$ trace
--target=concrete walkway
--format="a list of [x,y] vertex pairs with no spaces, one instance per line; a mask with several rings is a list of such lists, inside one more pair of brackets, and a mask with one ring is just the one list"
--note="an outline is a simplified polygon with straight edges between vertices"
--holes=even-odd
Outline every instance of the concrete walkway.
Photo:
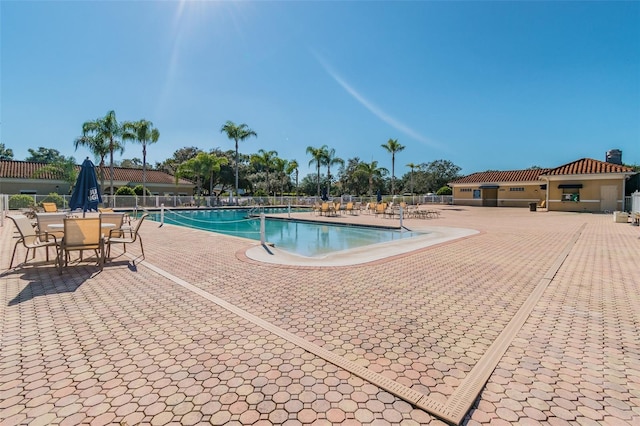
[[[390,257],[357,264],[325,266],[267,263],[246,254],[256,242],[146,221],[141,229],[147,259],[132,263],[140,248],[132,244],[124,255],[117,247],[111,251],[115,258],[101,271],[89,262],[70,266],[61,277],[44,259],[44,251],[24,266],[7,270],[15,240],[9,220],[0,229],[0,424],[344,424],[587,424],[640,425],[640,228],[614,222],[611,215],[533,212],[524,209],[441,206],[439,219],[410,219],[403,222],[408,228],[447,227],[470,229],[480,232],[406,252],[389,248]],[[323,219],[389,225],[395,220],[365,215]],[[24,251],[19,247],[17,258],[24,259]]]

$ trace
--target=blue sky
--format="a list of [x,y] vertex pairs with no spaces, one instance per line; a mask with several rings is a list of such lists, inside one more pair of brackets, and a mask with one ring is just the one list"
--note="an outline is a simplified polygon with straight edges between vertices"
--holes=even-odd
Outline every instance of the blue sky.
[[[248,124],[259,136],[240,143],[240,152],[254,153],[261,149],[277,151],[281,158],[300,162],[302,175],[314,171],[305,147],[327,145],[343,160],[356,157],[391,169],[391,156],[380,146],[392,137],[407,147],[396,156],[396,176],[408,171],[406,164],[446,159],[461,167],[463,175],[488,169],[513,170],[532,166],[553,167],[584,157],[604,160],[607,149],[622,149],[625,164],[640,163],[640,2],[496,2],[222,1],[5,1],[0,2],[1,60],[0,140],[20,161],[39,146],[54,148],[81,161],[89,152],[72,147],[83,123],[115,110],[119,120],[150,119],[162,134],[158,143],[148,148],[148,162],[163,161],[181,147],[233,149],[234,145],[219,130],[227,120]],[[140,145],[128,144],[121,158],[142,157]]]

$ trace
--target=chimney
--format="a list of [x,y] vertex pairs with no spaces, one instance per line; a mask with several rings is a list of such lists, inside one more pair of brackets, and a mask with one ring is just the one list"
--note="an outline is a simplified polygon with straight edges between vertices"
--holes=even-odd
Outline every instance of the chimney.
[[613,149],[606,152],[606,162],[619,165],[622,165],[622,151],[618,149]]

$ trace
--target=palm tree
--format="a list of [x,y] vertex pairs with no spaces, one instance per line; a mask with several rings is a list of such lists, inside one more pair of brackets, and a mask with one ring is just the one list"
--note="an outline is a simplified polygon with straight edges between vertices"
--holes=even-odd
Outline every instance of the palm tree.
[[395,195],[395,153],[404,150],[406,147],[400,144],[397,139],[389,139],[386,144],[380,145],[386,150],[392,154],[392,192],[391,196]]
[[337,164],[344,165],[344,160],[335,156],[335,148],[330,149],[325,151],[324,163],[327,167],[327,194],[330,194],[331,175],[330,170],[331,166]]
[[108,142],[110,158],[110,192],[111,198],[113,201],[114,185],[113,187],[114,173],[114,166],[113,157],[114,151],[118,150],[122,154],[124,151],[123,143],[127,140],[133,140],[136,136],[130,129],[132,124],[128,122],[118,122],[114,110],[108,112],[106,116],[92,121],[85,122],[83,125],[83,136],[93,136]]
[[357,169],[356,173],[360,174],[368,178],[369,186],[369,196],[373,196],[373,188],[374,178],[381,178],[387,174],[389,170],[383,167],[378,167],[378,161],[373,161],[370,163],[359,163]]
[[285,172],[288,174],[286,175],[291,175],[291,173],[295,172],[295,176],[296,196],[296,200],[298,196],[298,182],[299,166],[298,162],[294,159],[295,160],[290,160],[287,164]]
[[134,140],[142,145],[143,161],[142,160],[143,172],[143,206],[145,206],[146,190],[146,154],[147,144],[152,144],[158,141],[160,134],[158,129],[154,128],[152,122],[144,119],[133,123],[129,126],[136,136]]
[[246,139],[252,136],[257,137],[257,133],[249,128],[248,128],[247,124],[243,124],[237,125],[232,121],[228,120],[221,128],[221,133],[226,133],[227,137],[235,141],[235,189],[236,197],[238,194],[238,142]]
[[266,174],[266,185],[267,195],[270,195],[270,184],[269,175],[270,169],[274,166],[278,153],[275,151],[266,151],[263,149],[259,149],[258,154],[254,154],[251,158],[251,161],[256,164],[263,166],[265,170]]
[[277,175],[277,180],[279,181],[281,189],[281,196],[284,196],[284,192],[287,175],[285,172],[288,162],[284,159],[277,157],[273,159],[273,169]]
[[99,164],[99,170],[102,190],[104,191],[104,185],[105,173],[104,175],[105,158],[109,151],[109,145],[107,141],[99,135],[90,136],[86,135],[78,138],[74,141],[74,144],[76,151],[79,146],[83,146],[89,149],[95,157],[100,159]]
[[415,164],[411,162],[405,165],[411,169],[410,180],[410,191],[413,197],[413,179],[414,169],[420,166]]
[[323,163],[324,165],[324,159],[326,156],[327,149],[328,149],[326,145],[324,145],[319,148],[315,148],[311,146],[307,146],[306,152],[312,156],[312,160],[309,161],[309,165],[315,162],[317,167],[317,196],[320,196],[320,168]]
[[185,161],[178,166],[175,174],[176,184],[180,177],[194,177],[196,180],[196,192],[198,195],[202,195],[202,183],[207,175],[211,177],[209,194],[211,195],[212,191],[213,174],[219,172],[221,164],[226,164],[227,160],[226,158],[216,156],[215,154],[208,154],[204,152],[200,152],[194,157]]

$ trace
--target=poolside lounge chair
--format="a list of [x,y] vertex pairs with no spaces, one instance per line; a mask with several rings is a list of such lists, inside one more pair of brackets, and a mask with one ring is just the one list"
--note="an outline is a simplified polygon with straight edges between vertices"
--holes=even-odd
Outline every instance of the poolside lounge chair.
[[43,202],[42,205],[43,208],[45,213],[54,213],[58,211],[57,206],[55,203],[51,202]]
[[348,202],[345,208],[345,212],[348,212],[352,215],[356,214],[356,210],[354,207],[354,203],[352,202]]
[[329,203],[327,202],[323,202],[321,206],[320,214],[323,215],[329,215],[331,211],[331,208]]
[[377,203],[375,207],[375,216],[382,215],[384,217],[386,209],[387,209],[387,204],[385,203]]
[[139,240],[140,247],[142,255],[142,259],[145,258],[142,240],[141,236],[139,234],[139,230],[141,225],[144,219],[150,214],[146,213],[139,218],[135,227],[131,230],[131,234],[128,236],[124,235],[118,236],[117,230],[111,230],[108,236],[105,241],[106,245],[106,257],[109,258],[110,254],[111,244],[123,244],[123,250],[126,254],[126,244],[130,244],[136,242],[134,241]]
[[58,247],[58,251],[57,262],[60,274],[62,274],[62,268],[67,266],[71,251],[80,251],[80,260],[82,260],[82,254],[84,250],[94,250],[101,271],[103,269],[104,257],[104,239],[102,235],[101,221],[101,217],[87,217],[83,218],[64,218],[64,235]]
[[46,251],[46,260],[49,261],[49,247],[55,247],[57,243],[56,237],[45,233],[42,234],[38,233],[31,223],[30,219],[24,215],[9,215],[8,218],[12,220],[19,234],[19,237],[15,244],[9,268],[11,269],[18,245],[22,244],[27,250],[24,263],[28,261],[29,250],[33,249],[33,258],[35,258],[35,250],[41,247],[45,247]]

